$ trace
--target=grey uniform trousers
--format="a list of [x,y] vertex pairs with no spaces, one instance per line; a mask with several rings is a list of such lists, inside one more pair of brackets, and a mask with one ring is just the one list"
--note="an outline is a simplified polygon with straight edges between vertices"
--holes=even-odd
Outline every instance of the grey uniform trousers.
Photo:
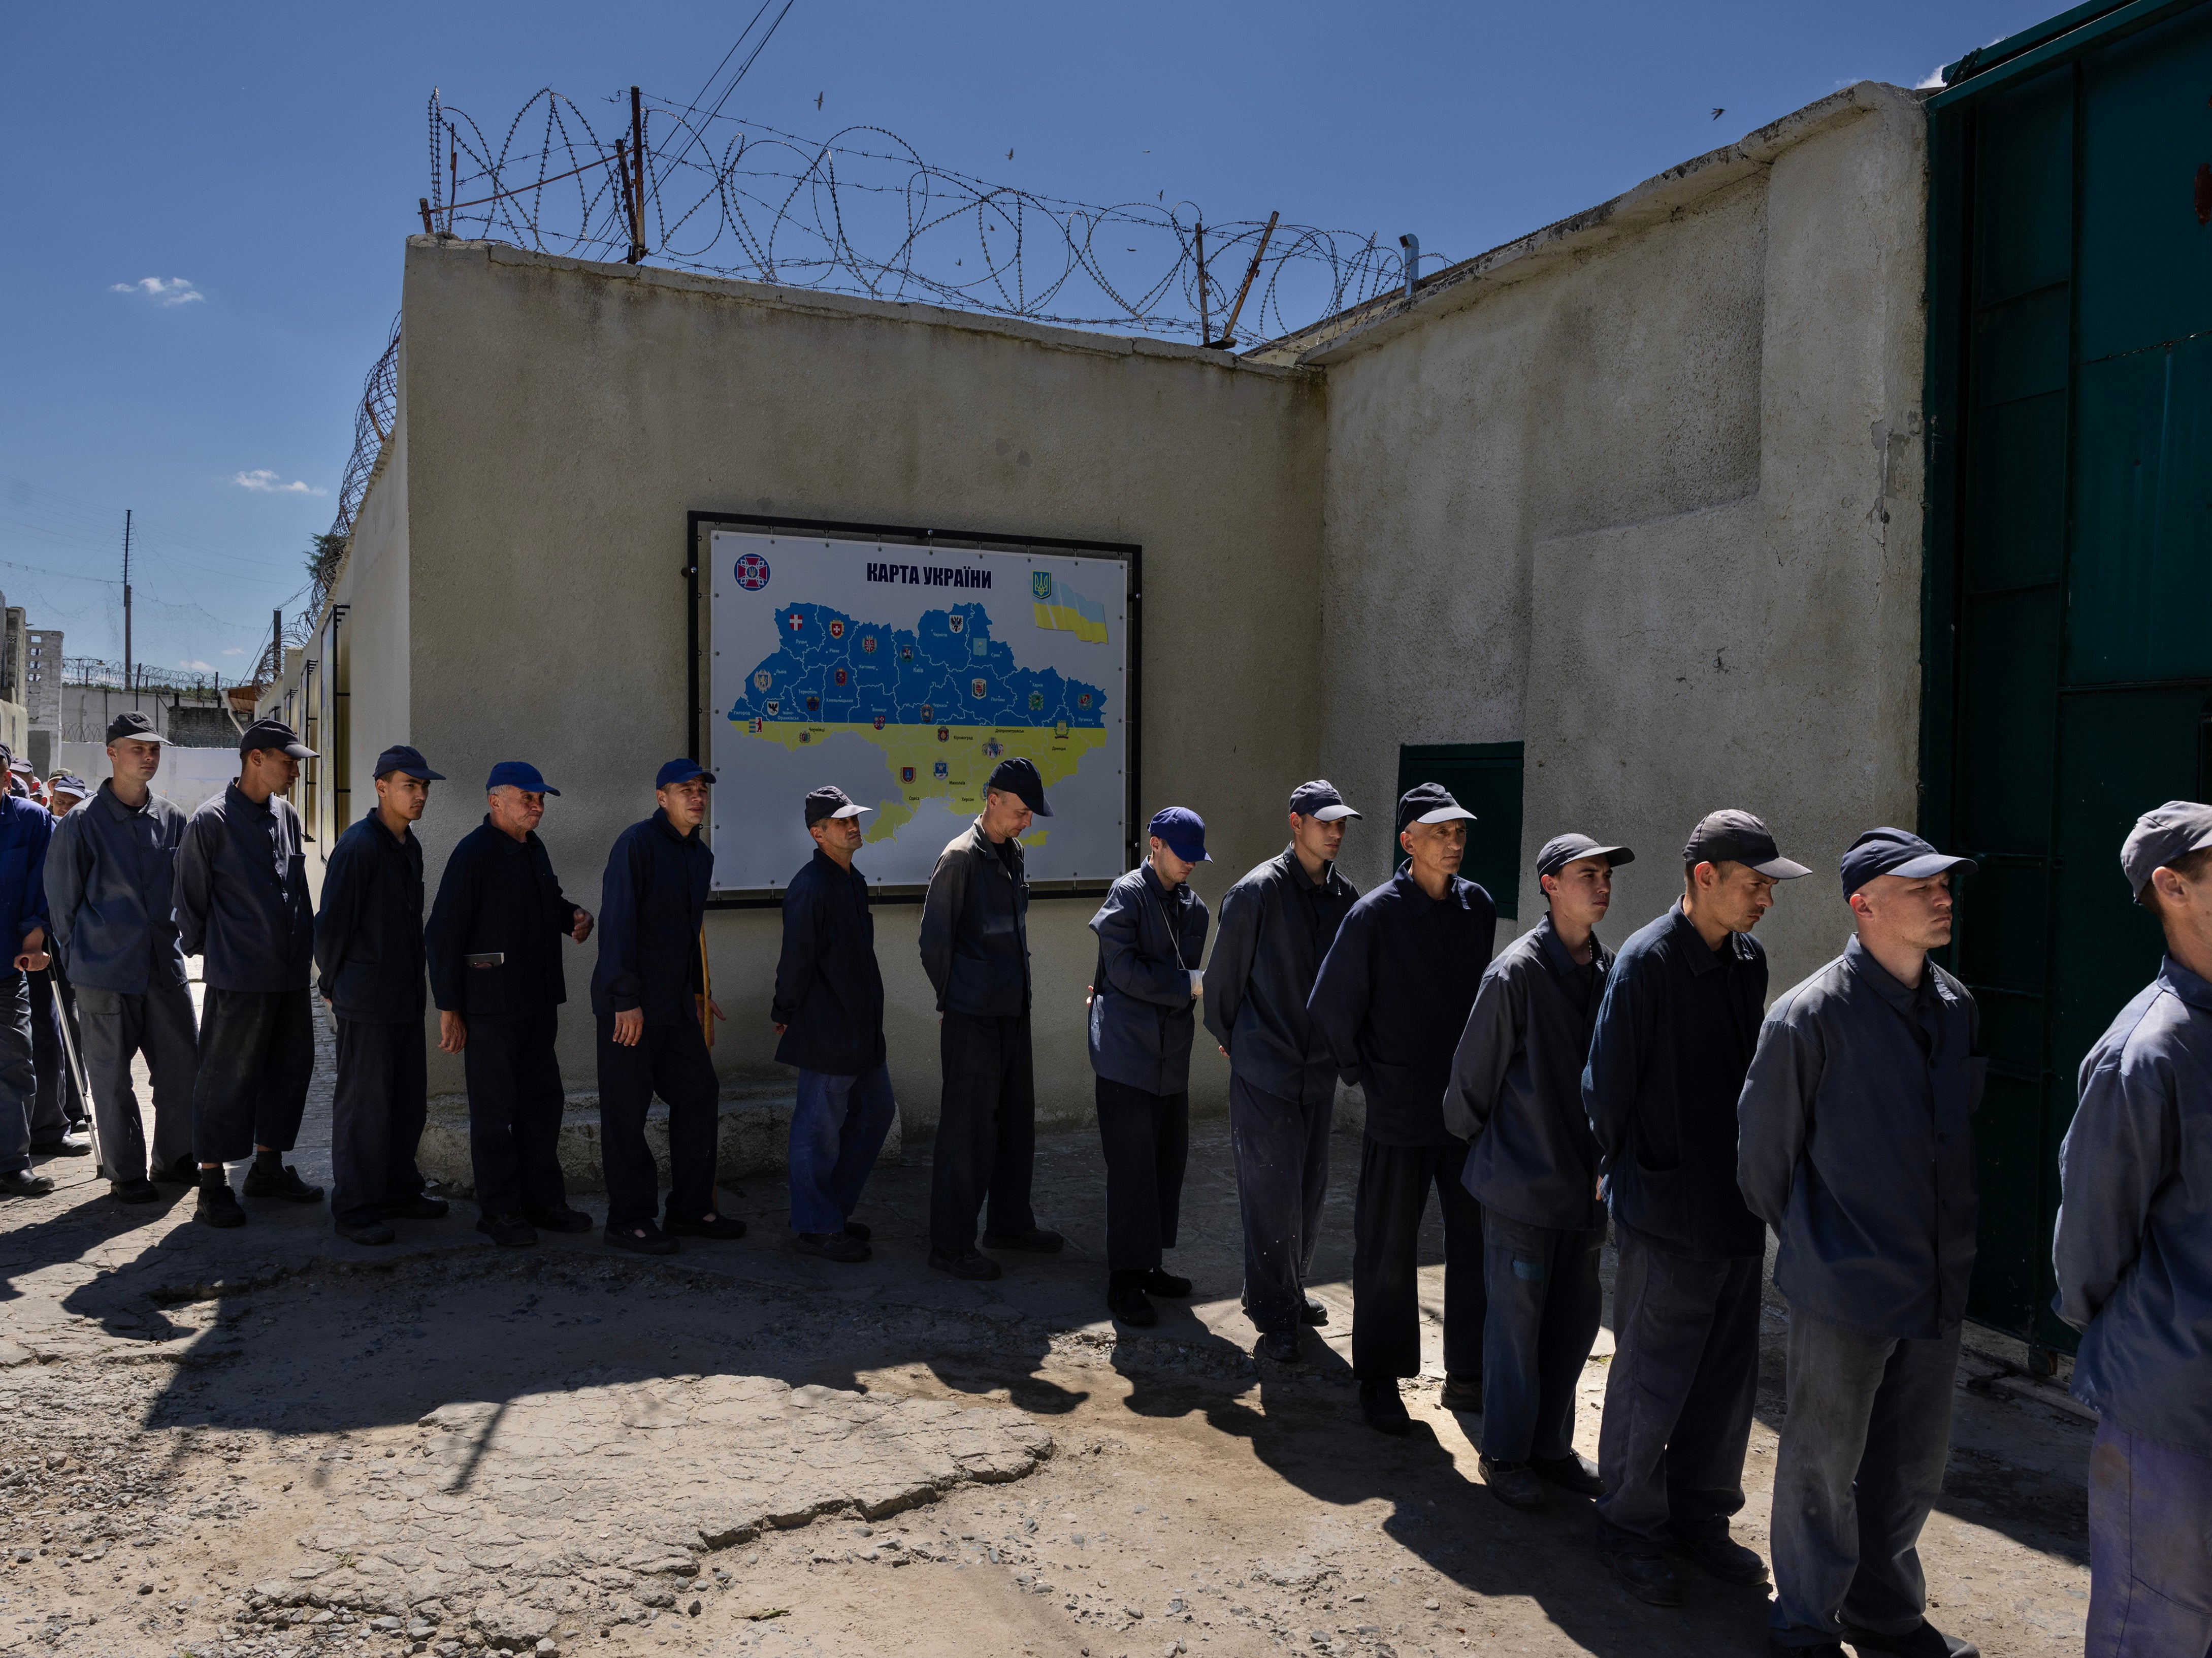
[[1923,1621],[1927,1593],[1916,1546],[1948,1464],[1953,1400],[1962,1327],[1924,1340],[1877,1336],[1831,1323],[1792,1308],[1787,1349],[1788,1412],[1778,1452],[1771,1533],[1776,1596],[1769,1623],[1783,1643],[1811,1646],[1838,1640],[1844,1622],[1881,1634],[1907,1635]]
[[33,1065],[28,993],[25,974],[16,971],[0,975],[0,1173],[21,1171],[30,1167],[33,1115],[35,1108],[36,1078]]
[[1562,1230],[1513,1221],[1486,1208],[1482,1216],[1486,1303],[1483,1337],[1481,1455],[1497,1462],[1556,1461],[1571,1454],[1577,1390],[1601,1321],[1602,1297],[1599,1267],[1603,1231]]
[[61,1022],[69,1020],[71,1036],[82,1041],[67,981],[58,963],[50,962],[48,969],[27,975],[34,1067],[39,1077],[31,1125],[33,1143],[58,1139],[82,1124],[88,1110],[67,1062]]
[[1244,1248],[1243,1309],[1255,1327],[1263,1333],[1299,1330],[1304,1322],[1305,1284],[1312,1269],[1327,1188],[1333,1096],[1304,1105],[1258,1090],[1231,1070],[1229,1121],[1237,1180]]
[[155,1117],[152,1157],[154,1164],[165,1169],[192,1155],[192,1102],[198,1071],[197,1033],[188,987],[151,983],[142,995],[85,987],[76,989],[82,1042],[82,1056],[93,1099],[103,1168],[111,1181],[144,1180],[149,1173],[148,1151],[131,1072],[133,1058],[143,1053],[150,1076]]

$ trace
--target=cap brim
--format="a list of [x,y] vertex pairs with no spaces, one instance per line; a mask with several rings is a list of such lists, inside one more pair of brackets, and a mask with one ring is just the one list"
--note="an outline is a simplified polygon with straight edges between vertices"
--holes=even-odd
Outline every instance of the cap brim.
[[1538,867],[1539,876],[1557,875],[1571,864],[1588,859],[1605,859],[1609,865],[1615,867],[1634,861],[1635,855],[1630,847],[1596,846],[1576,851],[1551,867]]
[[173,745],[170,739],[154,732],[133,731],[121,733],[104,738],[104,743],[109,744],[126,741],[149,743],[166,746]]
[[833,817],[840,819],[853,818],[867,812],[874,811],[875,808],[853,804],[838,809],[830,815]]
[[1765,861],[1747,865],[1755,872],[1778,881],[1798,878],[1812,873],[1808,867],[1779,856]]
[[1197,864],[1212,861],[1202,846],[1192,847],[1164,840],[1163,843],[1179,859],[1188,863]]
[[1884,872],[1908,879],[1925,878],[1937,874],[1978,867],[1972,858],[1933,853],[1913,858]]
[[388,771],[378,775],[402,774],[426,782],[440,780],[445,780],[445,774],[437,773],[426,768],[419,768],[404,766],[393,767]]
[[1347,805],[1340,804],[1325,805],[1306,815],[1319,822],[1334,822],[1346,818],[1359,819],[1363,815]]
[[1460,820],[1476,821],[1476,814],[1462,807],[1454,806],[1437,808],[1410,821],[1431,824]]
[[1035,817],[1049,817],[1054,815],[1048,802],[1041,797],[1030,809]]

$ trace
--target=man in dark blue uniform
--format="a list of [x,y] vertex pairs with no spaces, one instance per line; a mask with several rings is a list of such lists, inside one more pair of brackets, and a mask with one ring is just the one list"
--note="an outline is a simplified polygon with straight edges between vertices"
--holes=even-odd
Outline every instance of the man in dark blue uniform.
[[1841,1658],[1845,1640],[1858,1652],[1971,1658],[1977,1649],[1931,1627],[1917,1545],[1947,1467],[1963,1315],[1976,1250],[1977,1191],[1972,1121],[1986,1062],[1975,1059],[1978,1010],[1964,984],[1926,958],[1952,939],[1952,877],[1973,866],[1900,829],[1882,827],[1860,835],[1841,858],[1842,890],[1857,930],[1839,957],[1774,1000],[1739,1101],[1738,1180],[1744,1199],[1781,1241],[1774,1283],[1790,1303],[1786,1415],[1775,1468],[1771,1532],[1776,1600],[1769,1619],[1771,1645],[1817,1658]]
[[1213,956],[1204,974],[1203,1020],[1231,1065],[1230,1117],[1244,1243],[1243,1310],[1261,1335],[1260,1352],[1279,1363],[1300,1361],[1302,1326],[1326,1322],[1326,1309],[1306,1295],[1328,1183],[1328,1147],[1338,1071],[1326,1042],[1306,1012],[1318,969],[1358,893],[1334,866],[1349,821],[1359,818],[1327,780],[1314,780],[1295,789],[1289,802],[1290,847],[1247,873],[1224,896]]
[[35,1108],[37,1081],[34,1071],[27,975],[48,967],[44,866],[53,823],[45,808],[20,795],[0,796],[0,928],[9,946],[10,966],[0,977],[0,1195],[36,1196],[52,1191],[52,1181],[31,1170],[32,1117]]
[[1367,1112],[1355,1213],[1353,1370],[1359,1380],[1361,1411],[1370,1426],[1395,1436],[1412,1430],[1397,1380],[1421,1373],[1417,1247],[1431,1187],[1437,1190],[1445,1231],[1444,1407],[1479,1410],[1485,1299],[1480,1208],[1462,1183],[1467,1144],[1445,1126],[1442,1107],[1457,1044],[1494,947],[1497,912],[1487,892],[1455,873],[1464,858],[1467,822],[1474,818],[1440,784],[1422,783],[1401,796],[1395,821],[1408,865],[1362,897],[1346,917],[1322,966],[1308,1007],[1342,1075],[1360,1081]]
[[427,1114],[427,1074],[423,1036],[423,859],[419,839],[411,830],[426,809],[430,783],[442,779],[412,746],[395,745],[379,755],[373,774],[378,803],[339,837],[326,866],[314,937],[319,989],[337,1023],[337,1066],[332,1110],[332,1217],[337,1231],[355,1242],[376,1246],[394,1241],[388,1218],[435,1219],[447,1214],[447,1202],[428,1196],[415,1157]]
[[[706,817],[712,774],[689,758],[666,762],[657,774],[655,814],[626,829],[613,846],[604,876],[599,958],[591,987],[597,1024],[603,1161],[610,1203],[604,1236],[608,1246],[657,1255],[676,1253],[678,1236],[732,1240],[744,1236],[744,1222],[718,1213],[714,1186],[719,1084],[710,1055],[711,1021],[724,1017],[708,996],[702,921],[714,857],[696,832]],[[653,1095],[667,1102],[671,1177],[665,1220],[658,1225],[659,1172],[643,1129]]]
[[1107,1168],[1108,1307],[1116,1320],[1138,1327],[1158,1324],[1150,1294],[1179,1300],[1191,1294],[1190,1280],[1164,1270],[1163,1251],[1175,1245],[1188,1145],[1188,1075],[1208,917],[1206,905],[1187,884],[1190,872],[1207,859],[1202,820],[1188,808],[1167,807],[1151,820],[1146,862],[1115,882],[1089,925],[1100,940],[1088,1021],[1088,1049],[1094,1072],[1099,1132]]
[[573,1234],[590,1230],[590,1217],[568,1205],[558,1148],[565,1096],[556,1048],[558,1008],[566,1000],[561,941],[587,941],[594,917],[564,896],[537,829],[552,790],[532,764],[510,761],[495,764],[487,780],[487,817],[456,845],[447,864],[426,932],[431,993],[440,1011],[440,1048],[463,1055],[469,1101],[472,1172],[480,1216],[476,1227],[504,1248],[534,1246],[540,1229]]
[[296,1142],[313,1066],[312,990],[313,908],[307,886],[301,823],[284,795],[296,780],[301,759],[317,757],[283,721],[270,719],[254,721],[240,737],[240,776],[193,812],[179,845],[175,865],[176,919],[184,954],[202,956],[204,993],[193,1102],[194,1147],[201,1174],[195,1220],[219,1228],[242,1225],[246,1217],[229,1184],[225,1164],[252,1154],[245,1194],[305,1203],[324,1195],[282,1160]]
[[787,885],[782,902],[783,935],[770,1017],[780,1040],[775,1058],[799,1069],[797,1099],[789,1136],[790,1221],[799,1251],[848,1264],[870,1259],[869,1228],[850,1218],[897,1109],[888,1072],[883,1024],[884,1000],[865,878],[852,861],[863,840],[859,817],[867,811],[832,784],[810,792],[804,804],[805,822],[817,850]]

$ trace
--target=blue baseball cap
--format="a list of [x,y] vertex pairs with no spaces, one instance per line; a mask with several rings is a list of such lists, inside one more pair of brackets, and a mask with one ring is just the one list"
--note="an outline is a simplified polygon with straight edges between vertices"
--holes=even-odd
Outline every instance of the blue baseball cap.
[[657,774],[655,784],[656,790],[699,778],[711,786],[716,779],[695,759],[680,758],[669,761],[663,764]]
[[1845,901],[1875,878],[1886,874],[1914,879],[1976,867],[1972,859],[1942,854],[1923,839],[1896,828],[1880,827],[1861,834],[1842,854],[1840,867],[1843,895]]
[[512,786],[527,793],[539,793],[558,797],[561,792],[548,786],[535,766],[525,762],[507,761],[495,763],[489,774],[485,786],[487,793],[501,786]]
[[1205,826],[1200,816],[1186,807],[1169,806],[1157,812],[1150,822],[1148,835],[1158,839],[1181,859],[1193,864],[1211,861],[1204,843]]
[[431,768],[418,750],[410,745],[395,744],[381,752],[376,760],[372,775],[377,780],[395,772],[424,781],[444,780],[444,775]]

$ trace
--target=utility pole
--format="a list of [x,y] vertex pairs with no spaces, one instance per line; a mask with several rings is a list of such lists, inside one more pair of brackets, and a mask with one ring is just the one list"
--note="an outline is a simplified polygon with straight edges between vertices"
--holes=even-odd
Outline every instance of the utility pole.
[[633,176],[629,182],[632,210],[631,242],[626,262],[635,265],[642,262],[647,252],[644,244],[646,171],[641,102],[639,87],[630,88],[631,125],[629,155]]
[[1200,323],[1200,343],[1202,346],[1211,343],[1203,225],[1201,221],[1195,227],[1198,302]]
[[130,577],[130,556],[132,521],[132,509],[126,509],[126,520],[123,554],[125,677],[126,691],[131,690],[132,627],[132,592]]

